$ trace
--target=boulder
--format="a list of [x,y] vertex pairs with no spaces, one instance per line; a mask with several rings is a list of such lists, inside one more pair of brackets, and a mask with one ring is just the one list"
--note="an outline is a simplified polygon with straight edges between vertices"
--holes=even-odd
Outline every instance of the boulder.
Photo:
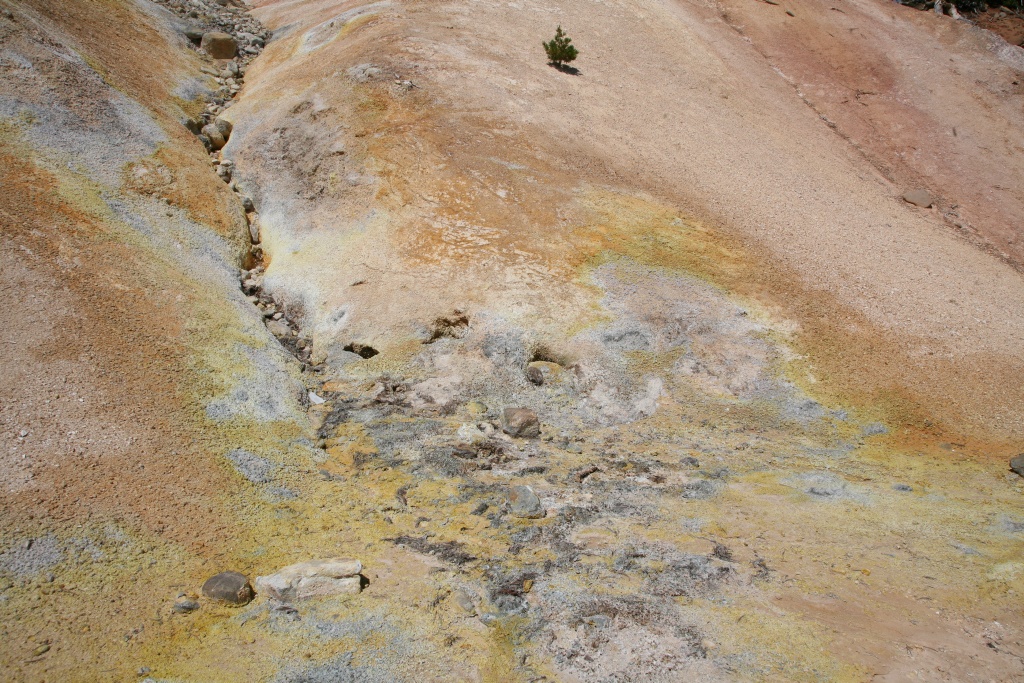
[[222,149],[227,142],[216,125],[211,123],[206,125],[202,129],[202,133],[210,142],[212,149],[217,150]]
[[1010,469],[1017,474],[1024,477],[1024,453],[1021,453],[1010,460]]
[[903,199],[907,202],[922,208],[930,208],[933,203],[933,199],[929,192],[923,189],[915,189],[907,192],[903,195]]
[[202,594],[209,598],[237,605],[245,605],[253,599],[254,595],[253,589],[245,575],[232,571],[225,571],[210,577],[202,586]]
[[213,123],[226,142],[229,139],[233,129],[231,122],[218,116]]
[[503,431],[511,436],[519,438],[534,438],[540,435],[540,424],[537,416],[535,412],[526,408],[506,408],[503,413]]
[[512,515],[521,518],[528,518],[533,519],[545,517],[545,510],[539,498],[530,486],[516,486],[511,489],[508,498],[509,508]]
[[189,41],[197,45],[201,43],[203,35],[202,31],[195,29],[186,29],[184,32]]
[[361,591],[361,562],[357,560],[338,558],[331,558],[320,560],[313,560],[288,566],[272,575],[256,577],[256,587],[260,593],[284,602],[289,602],[309,598],[341,594],[355,594]]
[[231,35],[221,32],[213,32],[203,33],[200,45],[203,50],[211,57],[215,59],[231,59],[235,56],[237,49],[237,44],[235,40]]

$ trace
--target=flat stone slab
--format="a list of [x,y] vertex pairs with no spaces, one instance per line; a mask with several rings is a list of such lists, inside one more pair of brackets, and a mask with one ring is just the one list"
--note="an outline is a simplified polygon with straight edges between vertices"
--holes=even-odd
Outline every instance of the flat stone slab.
[[260,593],[284,602],[289,602],[317,597],[341,594],[355,594],[361,591],[361,561],[342,558],[318,559],[288,566],[273,575],[256,577],[256,589]]

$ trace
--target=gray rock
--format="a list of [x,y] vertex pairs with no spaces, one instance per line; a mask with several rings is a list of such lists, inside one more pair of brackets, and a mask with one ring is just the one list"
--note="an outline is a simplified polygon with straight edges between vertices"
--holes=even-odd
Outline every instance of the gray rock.
[[530,486],[516,486],[511,489],[508,498],[509,507],[512,515],[516,517],[533,519],[545,517],[545,510],[539,498]]
[[1010,469],[1017,474],[1024,477],[1024,453],[1021,453],[1010,460]]
[[232,571],[226,571],[209,578],[202,586],[202,594],[209,598],[237,605],[244,605],[250,602],[254,596],[254,591],[245,575]]
[[540,435],[540,424],[537,416],[535,412],[526,408],[506,408],[503,413],[503,431],[511,436],[519,438],[534,438]]
[[264,47],[264,40],[258,36],[254,34],[246,32],[239,32],[237,35],[238,38],[258,47]]
[[903,195],[903,199],[907,202],[922,208],[930,208],[933,203],[933,199],[929,192],[923,189],[915,189],[907,192]]
[[237,51],[237,44],[235,40],[231,35],[221,32],[209,32],[202,35],[200,46],[211,57],[215,59],[232,59],[235,55]]
[[203,36],[203,32],[199,30],[193,29],[186,29],[184,33],[187,38],[193,43],[197,45],[201,43]]
[[910,492],[914,489],[910,485],[899,483],[893,485],[891,489],[902,492]]
[[255,210],[254,204],[252,199],[247,196],[242,196],[242,203],[243,209],[247,212],[251,212]]
[[193,612],[199,609],[200,605],[197,601],[187,598],[179,598],[173,605],[172,609],[175,613],[186,614]]

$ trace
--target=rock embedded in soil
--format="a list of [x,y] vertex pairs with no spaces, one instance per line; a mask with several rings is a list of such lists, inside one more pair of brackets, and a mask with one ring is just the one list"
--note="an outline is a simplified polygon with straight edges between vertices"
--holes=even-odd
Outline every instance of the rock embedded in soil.
[[209,598],[237,605],[244,605],[250,602],[254,596],[254,591],[246,576],[238,572],[230,571],[225,571],[210,577],[202,586],[202,594]]
[[1024,477],[1024,452],[1016,456],[1010,460],[1009,464],[1012,471],[1021,476]]
[[512,515],[516,517],[533,519],[545,517],[545,510],[539,498],[531,487],[523,485],[513,487],[510,492],[508,498],[509,507]]
[[203,50],[211,57],[215,59],[232,59],[235,55],[237,51],[237,44],[235,40],[231,35],[221,32],[214,31],[203,34],[200,45]]
[[556,363],[545,361],[534,361],[527,364],[526,375],[527,379],[535,385],[540,386],[553,381],[559,377],[563,371],[562,367]]
[[188,598],[179,598],[174,604],[172,609],[175,613],[186,614],[196,611],[200,608],[200,604],[195,600]]
[[342,558],[330,558],[321,560],[313,560],[288,566],[271,575],[256,577],[256,587],[260,593],[284,602],[288,602],[310,598],[341,594],[355,594],[361,591],[361,561]]
[[505,408],[503,415],[503,431],[511,436],[519,438],[534,438],[540,435],[540,424],[537,416],[535,412],[526,408]]
[[915,189],[907,192],[903,195],[903,199],[907,202],[922,208],[930,208],[933,203],[933,199],[928,191],[921,189]]

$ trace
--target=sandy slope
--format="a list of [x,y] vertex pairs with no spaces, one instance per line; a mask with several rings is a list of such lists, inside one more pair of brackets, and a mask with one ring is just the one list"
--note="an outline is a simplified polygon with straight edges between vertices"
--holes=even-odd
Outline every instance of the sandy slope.
[[[1018,258],[1022,132],[1015,118],[1021,107],[1021,52],[972,27],[879,2],[807,5],[790,17],[779,7],[757,3],[738,5],[655,2],[372,5],[370,20],[353,3],[262,3],[259,15],[284,31],[262,65],[260,83],[236,112],[246,126],[247,100],[259,114],[248,122],[264,140],[277,120],[300,126],[285,111],[305,98],[317,103],[316,131],[337,130],[346,124],[345,86],[332,82],[352,65],[371,60],[416,83],[416,89],[388,104],[389,126],[366,144],[383,171],[375,197],[406,191],[385,221],[408,226],[438,214],[426,197],[441,183],[447,192],[466,194],[467,224],[479,223],[484,240],[514,240],[520,252],[498,253],[497,262],[507,266],[526,253],[547,263],[562,260],[575,246],[560,244],[566,222],[584,222],[573,194],[590,186],[650,194],[733,235],[764,275],[746,276],[746,288],[762,292],[805,332],[807,348],[819,347],[822,374],[855,376],[849,390],[905,392],[963,432],[980,426],[988,437],[1020,437],[1021,368],[1023,280],[1009,264]],[[350,216],[369,194],[336,192],[283,212],[267,234],[325,224],[324,216]],[[537,45],[555,22],[565,23],[583,50],[578,77],[547,68]],[[540,194],[496,197],[493,188],[515,185],[517,172],[494,164],[495,155],[530,169],[543,184]],[[477,288],[440,269],[438,278],[407,275],[447,302]],[[927,186],[938,198],[939,210],[918,210],[899,199],[906,188]],[[374,329],[400,327],[412,312],[391,301],[387,310],[372,310]],[[336,277],[315,267],[320,292],[337,292],[359,277],[353,264]],[[557,296],[528,304],[536,316],[564,296],[558,272],[540,276]],[[399,267],[388,257],[391,278],[403,278],[417,267],[414,259]],[[423,160],[443,159],[451,165],[437,175],[423,173]],[[481,295],[486,307],[515,307],[493,291]],[[407,230],[389,240],[399,254],[415,239]],[[330,317],[344,302],[335,297],[315,317]],[[255,147],[240,136],[236,148],[242,159]],[[296,47],[315,26],[315,47]],[[281,278],[288,268],[281,259],[273,267]],[[466,261],[456,250],[440,260]],[[869,342],[876,351],[850,353]],[[539,252],[561,250],[552,260]],[[281,108],[270,115],[267,100]]]

